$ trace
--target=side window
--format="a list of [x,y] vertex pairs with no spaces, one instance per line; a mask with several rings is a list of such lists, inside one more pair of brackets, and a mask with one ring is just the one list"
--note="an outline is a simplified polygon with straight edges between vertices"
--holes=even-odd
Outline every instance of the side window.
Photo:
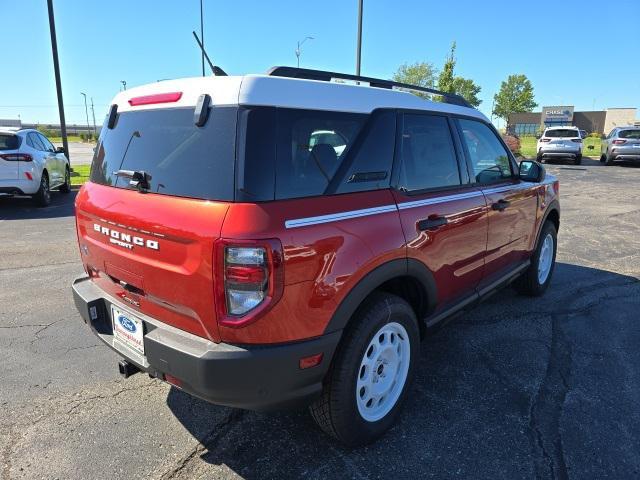
[[28,137],[31,141],[32,146],[36,149],[42,151],[46,151],[46,149],[36,134],[32,132],[28,134]]
[[340,172],[338,176],[341,181],[336,189],[336,193],[348,193],[389,188],[394,154],[396,131],[396,111],[379,111],[372,114],[366,131],[356,143],[351,152],[345,159],[344,172]]
[[26,143],[29,147],[36,148],[32,140],[31,134],[27,134],[26,137]]
[[413,114],[405,114],[404,118],[402,135],[401,160],[399,187],[408,191],[413,191],[459,185],[461,184],[459,169],[452,137],[446,117],[429,115]]
[[45,137],[41,134],[38,133],[37,135],[41,142],[44,147],[45,151],[54,152],[55,152],[55,149],[51,142]]
[[471,164],[473,171],[473,175],[478,183],[485,184],[494,182],[513,177],[509,155],[496,135],[487,125],[478,121],[463,119],[459,119],[459,123],[462,130],[462,135]]
[[277,111],[277,131],[275,199],[283,199],[322,195],[326,190],[366,120],[366,115],[349,113],[283,109]]

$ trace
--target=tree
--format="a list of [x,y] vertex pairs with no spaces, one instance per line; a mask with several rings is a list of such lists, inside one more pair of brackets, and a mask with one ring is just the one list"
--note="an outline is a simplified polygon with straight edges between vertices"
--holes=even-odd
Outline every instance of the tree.
[[471,105],[476,108],[480,105],[482,101],[478,97],[479,92],[481,91],[481,87],[475,84],[473,80],[460,77],[455,77],[453,84],[453,92],[461,96]]
[[438,90],[448,93],[453,93],[461,96],[470,104],[476,108],[480,105],[481,101],[478,97],[481,88],[473,82],[473,80],[455,76],[454,72],[457,61],[455,57],[456,43],[454,40],[451,47],[449,55],[446,59],[442,70],[438,79]]
[[[394,74],[392,78],[394,81],[429,88],[433,88],[435,84],[435,80],[437,72],[433,64],[425,62],[417,62],[410,65],[406,63],[400,66]],[[424,98],[429,98],[429,95],[421,92],[411,92]]]
[[454,86],[455,77],[454,76],[454,71],[456,63],[455,53],[456,47],[456,42],[454,41],[451,46],[450,53],[446,59],[442,70],[440,73],[438,80],[438,90],[448,93],[455,93]]
[[520,74],[508,76],[507,80],[502,82],[499,92],[494,95],[494,107],[492,113],[508,122],[508,118],[511,113],[531,112],[538,105],[534,100],[534,94],[533,87],[526,75]]

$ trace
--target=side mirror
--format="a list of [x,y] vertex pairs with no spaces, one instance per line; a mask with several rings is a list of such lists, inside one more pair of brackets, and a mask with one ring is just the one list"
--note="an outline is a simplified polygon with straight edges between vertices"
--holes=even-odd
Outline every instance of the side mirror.
[[519,163],[519,178],[524,181],[538,183],[542,181],[546,177],[546,172],[542,164],[535,161],[529,160],[525,160]]
[[55,153],[57,154],[62,153],[62,154],[66,154],[66,153],[63,147],[58,147],[55,149]]

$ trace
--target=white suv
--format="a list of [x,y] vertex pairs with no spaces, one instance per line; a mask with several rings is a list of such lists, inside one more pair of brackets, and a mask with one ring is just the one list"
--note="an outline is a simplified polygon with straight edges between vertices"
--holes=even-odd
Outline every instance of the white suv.
[[11,195],[31,195],[40,206],[46,206],[51,202],[50,190],[58,187],[60,192],[66,193],[70,192],[70,164],[62,148],[55,148],[51,142],[38,131],[30,129],[19,130],[4,128],[0,130],[0,196]]
[[581,132],[577,127],[569,126],[564,126],[560,127],[550,127],[546,128],[542,136],[538,139],[537,146],[537,160],[541,162],[550,159],[572,159],[576,165],[581,164],[582,158],[582,150],[583,146]]

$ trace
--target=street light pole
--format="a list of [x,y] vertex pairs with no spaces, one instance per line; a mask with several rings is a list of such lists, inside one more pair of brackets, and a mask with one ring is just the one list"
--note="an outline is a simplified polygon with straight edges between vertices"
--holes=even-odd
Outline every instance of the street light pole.
[[126,90],[126,86],[127,82],[125,80],[121,80],[120,83],[122,84],[123,88],[123,90]]
[[301,41],[297,41],[297,47],[295,51],[295,52],[297,59],[297,68],[301,67],[300,66],[300,63],[301,47],[306,41],[307,40],[314,40],[314,37],[308,36]]
[[200,20],[201,34],[200,36],[202,44],[202,55],[201,53],[202,61],[202,75],[204,78],[205,74],[205,66],[204,49],[204,45],[203,24],[203,0],[200,0]]
[[84,99],[84,102],[86,118],[87,129],[87,133],[89,136],[90,131],[90,127],[89,122],[87,104],[87,98],[85,93],[79,92],[83,95]]
[[93,123],[94,137],[97,138],[97,131],[95,117],[95,113],[93,99],[91,96],[91,106]]
[[360,76],[361,72],[361,54],[362,32],[362,26],[363,4],[363,0],[358,0],[358,30],[357,45],[356,68],[356,75]]
[[48,13],[50,29],[52,52],[58,104],[62,140],[64,149],[68,159],[70,160],[70,155],[68,145],[65,116],[61,84],[56,35],[54,13],[52,0],[47,0]]

